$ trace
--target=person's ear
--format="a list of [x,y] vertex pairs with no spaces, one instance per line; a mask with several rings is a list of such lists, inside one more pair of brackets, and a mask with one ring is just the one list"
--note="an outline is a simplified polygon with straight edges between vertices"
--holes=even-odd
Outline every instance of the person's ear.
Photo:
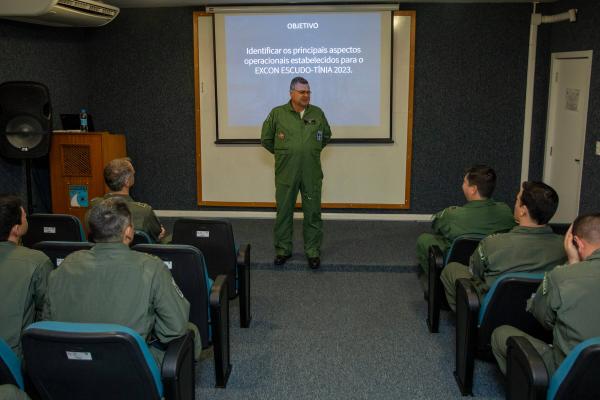
[[124,234],[124,243],[128,245],[133,241],[134,235],[135,234],[134,229],[132,225],[128,225],[125,229]]

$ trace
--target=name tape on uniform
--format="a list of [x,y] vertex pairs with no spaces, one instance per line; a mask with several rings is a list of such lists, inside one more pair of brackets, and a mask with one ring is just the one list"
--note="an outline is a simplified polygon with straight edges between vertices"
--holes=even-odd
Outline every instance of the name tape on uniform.
[[196,231],[196,237],[203,238],[208,238],[210,235],[210,231]]

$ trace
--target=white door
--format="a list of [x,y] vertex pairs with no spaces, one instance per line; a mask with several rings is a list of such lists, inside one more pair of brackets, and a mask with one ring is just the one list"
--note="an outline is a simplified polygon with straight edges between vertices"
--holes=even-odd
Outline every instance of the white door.
[[559,196],[559,207],[552,221],[558,223],[570,223],[578,216],[585,139],[592,56],[592,50],[578,52],[552,53],[546,140],[544,167],[544,181],[555,189]]

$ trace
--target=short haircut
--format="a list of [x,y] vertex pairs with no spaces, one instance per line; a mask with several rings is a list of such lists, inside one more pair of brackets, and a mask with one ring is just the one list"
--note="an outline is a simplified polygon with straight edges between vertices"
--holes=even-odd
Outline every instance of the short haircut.
[[127,226],[132,224],[132,220],[130,211],[126,203],[123,199],[117,197],[113,197],[104,200],[92,208],[88,219],[91,234],[96,242],[121,242],[123,238],[123,232]]
[[577,217],[573,223],[572,233],[581,239],[585,240],[590,243],[596,244],[600,243],[600,213],[594,213],[592,214],[582,215]]
[[16,196],[8,194],[2,194],[0,197],[0,241],[7,241],[13,226],[21,224],[22,210],[22,202],[20,198]]
[[133,176],[134,171],[131,163],[131,159],[127,157],[112,160],[105,166],[104,171],[104,178],[105,182],[109,188],[113,191],[120,191],[124,186],[128,179]]
[[296,84],[302,84],[306,85],[309,84],[307,80],[305,78],[301,77],[297,76],[299,77],[295,77],[291,80],[290,87],[290,92],[294,91],[295,89]]
[[542,225],[547,224],[554,215],[557,209],[559,202],[559,197],[556,191],[548,185],[542,182],[523,182],[522,184],[521,203],[527,207],[529,214],[538,224]]
[[480,196],[486,198],[490,198],[495,188],[496,180],[496,174],[494,170],[490,167],[485,165],[474,165],[466,170],[465,173],[466,178],[470,186],[476,185],[477,189]]

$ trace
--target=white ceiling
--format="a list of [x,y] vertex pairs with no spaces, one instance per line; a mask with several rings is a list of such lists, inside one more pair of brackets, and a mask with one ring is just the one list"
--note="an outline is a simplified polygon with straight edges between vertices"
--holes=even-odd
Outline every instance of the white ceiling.
[[[268,4],[284,4],[319,3],[322,1],[306,1],[306,2],[290,0],[234,0],[230,1],[222,0],[104,0],[104,2],[123,8],[158,7],[170,7],[193,6],[199,7],[203,6],[212,5],[210,6],[241,4],[247,5]],[[522,3],[545,2],[552,2],[557,0],[457,0],[412,0],[401,3]],[[330,0],[321,3],[397,3],[396,1],[352,0]]]

